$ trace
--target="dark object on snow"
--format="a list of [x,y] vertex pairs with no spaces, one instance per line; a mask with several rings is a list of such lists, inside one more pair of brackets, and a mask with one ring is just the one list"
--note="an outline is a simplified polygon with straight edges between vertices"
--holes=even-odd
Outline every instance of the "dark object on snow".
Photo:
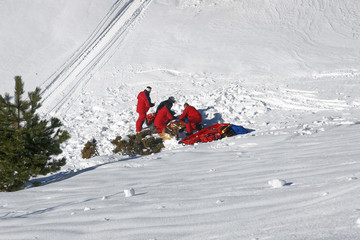
[[115,153],[119,153],[123,155],[135,156],[136,155],[147,155],[160,152],[162,148],[164,148],[163,142],[163,138],[157,138],[153,137],[150,130],[144,130],[142,131],[135,134],[137,135],[128,135],[128,140],[123,139],[119,136],[111,142],[117,147],[112,151]]
[[201,130],[204,128],[204,125],[200,123],[201,124],[197,124],[196,126],[196,130],[200,131]]
[[97,150],[97,143],[96,139],[92,139],[92,140],[87,142],[84,147],[82,151],[82,158],[88,159],[95,156],[99,156],[99,154]]
[[186,137],[179,142],[180,143],[189,144],[187,145],[192,145],[198,142],[209,142],[223,138],[232,136],[238,134],[244,134],[249,132],[249,131],[241,126],[232,125],[227,123],[223,123],[225,124],[216,124],[203,129],[198,132]]

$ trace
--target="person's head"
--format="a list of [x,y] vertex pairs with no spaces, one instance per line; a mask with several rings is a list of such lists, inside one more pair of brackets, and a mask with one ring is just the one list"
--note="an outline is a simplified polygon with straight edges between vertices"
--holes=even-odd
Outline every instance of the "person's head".
[[176,102],[174,97],[172,95],[171,98],[170,96],[168,100],[173,103],[175,103]]
[[190,105],[187,103],[184,104],[184,109]]
[[150,93],[152,89],[150,86],[147,86],[145,90]]

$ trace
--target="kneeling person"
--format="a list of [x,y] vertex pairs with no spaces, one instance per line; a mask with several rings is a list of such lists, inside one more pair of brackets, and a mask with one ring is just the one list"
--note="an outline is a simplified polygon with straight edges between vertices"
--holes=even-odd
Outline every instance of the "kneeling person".
[[164,128],[166,128],[167,124],[172,120],[174,119],[173,115],[171,113],[171,106],[168,104],[167,104],[161,108],[156,115],[154,122],[154,125],[157,127],[158,133],[162,133]]
[[188,119],[187,125],[186,123],[187,135],[191,135],[196,128],[196,125],[200,124],[202,121],[202,117],[200,113],[192,106],[191,106],[187,103],[185,103],[184,106],[184,110],[182,114],[180,115],[179,120],[182,120],[186,118]]

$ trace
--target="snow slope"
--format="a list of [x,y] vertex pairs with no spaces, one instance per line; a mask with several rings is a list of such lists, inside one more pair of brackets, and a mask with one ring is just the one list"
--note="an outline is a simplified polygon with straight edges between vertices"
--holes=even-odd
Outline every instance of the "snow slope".
[[22,75],[26,83],[25,87],[28,91],[32,91],[36,86],[39,86],[73,55],[94,30],[104,17],[114,2],[113,0],[106,0],[102,1],[92,0],[87,1],[85,5],[83,1],[61,1],[29,0],[11,1],[6,0],[0,2],[1,29],[0,34],[1,39],[0,50],[1,54],[0,59],[1,65],[0,72],[1,78],[0,82],[1,88],[1,92],[13,92],[13,86],[12,82],[14,75]]
[[[40,178],[44,186],[13,193],[0,193],[0,239],[285,239],[360,239],[360,207],[357,200],[359,190],[359,163],[360,72],[359,65],[360,3],[355,0],[346,1],[224,0],[147,0],[65,1],[53,2],[41,0],[0,1],[1,49],[1,93],[13,91],[13,75],[21,74],[28,90],[41,85],[43,100],[42,114],[46,117],[58,116],[73,137],[64,145],[64,154],[68,160],[61,172]],[[111,140],[118,136],[133,133],[136,119],[136,95],[148,85],[153,87],[151,97],[157,104],[171,96],[176,97],[175,111],[180,114],[186,101],[201,111],[205,125],[226,122],[254,129],[253,133],[193,146],[183,146],[167,140],[165,150],[155,155],[131,158],[112,154]],[[81,159],[81,149],[93,136],[98,140],[101,156],[87,160]],[[135,196],[126,198],[123,191],[130,188],[135,190]]]

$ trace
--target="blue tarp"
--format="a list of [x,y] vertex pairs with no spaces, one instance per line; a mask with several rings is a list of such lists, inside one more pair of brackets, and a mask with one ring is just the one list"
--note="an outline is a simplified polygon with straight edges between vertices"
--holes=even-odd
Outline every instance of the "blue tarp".
[[250,132],[249,130],[244,128],[244,127],[231,124],[230,125],[232,129],[233,129],[236,134],[245,134]]

